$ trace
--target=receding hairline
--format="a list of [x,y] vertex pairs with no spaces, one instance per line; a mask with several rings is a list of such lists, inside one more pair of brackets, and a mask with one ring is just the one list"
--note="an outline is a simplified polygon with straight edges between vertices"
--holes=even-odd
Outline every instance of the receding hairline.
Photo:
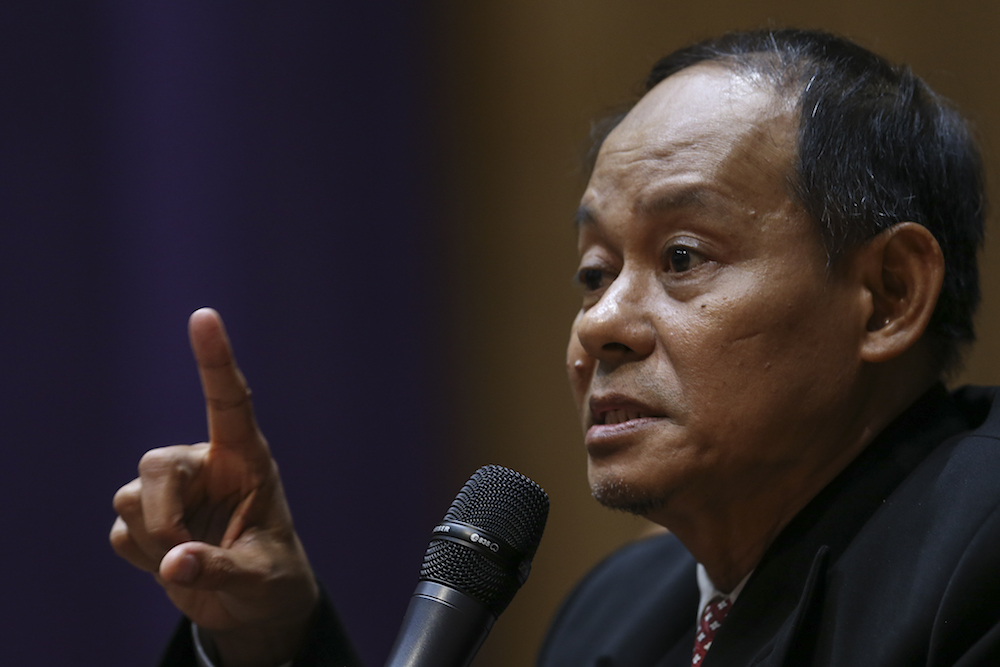
[[[772,154],[778,161],[769,160],[761,169],[773,170],[773,176],[781,182],[790,200],[795,201],[793,182],[797,176],[798,146],[798,132],[801,119],[799,98],[786,93],[791,90],[786,86],[779,90],[770,77],[756,75],[751,69],[736,67],[720,59],[695,63],[665,77],[621,114],[600,141],[589,169],[591,178],[599,156],[606,156],[612,135],[623,130],[626,123],[674,124],[677,119],[661,120],[652,115],[652,121],[629,117],[662,85],[678,76],[713,77],[733,81],[732,100],[737,104],[746,102],[751,94],[754,100],[746,105],[745,129],[741,129],[732,136],[734,149],[748,141],[771,143],[781,154]],[[657,196],[651,202],[637,203],[639,208],[662,207],[675,208],[683,204],[698,204],[705,191],[704,185],[691,184],[678,192]],[[586,225],[595,221],[593,210],[582,202],[573,218],[573,230],[578,232]],[[693,116],[708,116],[719,107],[716,103]],[[677,146],[659,156],[655,151],[649,155],[649,159],[671,156]],[[712,132],[711,137],[721,137],[729,134],[725,128]],[[655,105],[652,112],[644,111],[645,116],[659,112]],[[696,145],[690,145],[687,150],[699,150]]]
[[[802,121],[802,98],[813,77],[807,73],[813,63],[811,58],[804,56],[793,58],[784,53],[760,50],[736,55],[723,54],[694,62],[671,72],[651,86],[647,80],[647,88],[642,94],[592,124],[590,135],[590,147],[583,159],[583,177],[589,181],[600,152],[608,138],[635,108],[644,99],[659,85],[679,74],[688,73],[693,69],[711,67],[723,69],[766,92],[777,107],[783,107],[782,113],[795,114],[791,119],[795,128],[799,127]],[[799,148],[797,139],[792,145],[797,157]]]

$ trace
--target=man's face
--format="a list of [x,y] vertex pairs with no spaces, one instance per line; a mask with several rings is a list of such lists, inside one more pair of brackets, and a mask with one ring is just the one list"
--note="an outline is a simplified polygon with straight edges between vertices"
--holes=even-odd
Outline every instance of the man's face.
[[580,282],[584,301],[571,331],[567,367],[586,436],[590,482],[596,497],[606,504],[644,513],[657,520],[690,510],[704,511],[714,503],[751,502],[754,494],[803,483],[835,455],[857,392],[859,331],[864,330],[857,289],[826,266],[826,256],[814,226],[787,193],[793,166],[797,112],[763,83],[753,82],[716,64],[700,64],[669,77],[646,95],[604,142],[582,202],[579,223]]

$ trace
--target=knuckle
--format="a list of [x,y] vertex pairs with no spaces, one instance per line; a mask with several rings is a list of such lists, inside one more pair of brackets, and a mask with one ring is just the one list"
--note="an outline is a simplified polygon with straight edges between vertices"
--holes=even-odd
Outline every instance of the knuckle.
[[234,562],[220,554],[216,554],[207,560],[207,570],[218,578],[227,579],[232,577],[239,572]]
[[163,548],[169,549],[184,540],[182,517],[177,517],[176,519],[172,518],[159,525],[153,526],[147,526],[147,534],[152,541]]
[[238,573],[238,569],[232,561],[220,553],[216,552],[208,554],[202,554],[199,559],[201,568],[198,578],[199,585],[213,588],[226,586]]
[[171,469],[174,464],[174,457],[169,448],[158,448],[146,452],[140,459],[138,467],[141,476],[158,476]]
[[191,474],[209,450],[206,442],[193,445],[176,445],[149,450],[140,458],[138,466],[140,476],[138,481],[144,478],[149,479],[168,477],[175,475]]
[[123,486],[115,493],[112,503],[114,509],[120,515],[134,513],[138,508],[140,504],[141,492],[141,482],[137,479]]

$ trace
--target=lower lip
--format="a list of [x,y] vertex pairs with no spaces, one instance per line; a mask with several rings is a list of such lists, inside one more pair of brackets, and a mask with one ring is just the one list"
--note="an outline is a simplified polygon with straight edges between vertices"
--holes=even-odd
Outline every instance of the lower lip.
[[661,417],[643,417],[615,424],[594,424],[588,430],[585,437],[585,444],[591,454],[606,448],[617,448],[630,443],[632,435],[665,419]]

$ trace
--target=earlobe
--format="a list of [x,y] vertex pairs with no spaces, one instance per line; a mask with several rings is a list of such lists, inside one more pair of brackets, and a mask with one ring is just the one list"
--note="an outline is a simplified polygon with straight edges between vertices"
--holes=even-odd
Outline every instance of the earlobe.
[[923,226],[912,222],[905,222],[894,225],[874,238],[860,250],[863,276],[870,299],[870,312],[862,345],[861,356],[866,362],[879,363],[895,358],[914,347],[924,334],[935,308],[944,276],[944,259],[939,245],[933,235]]

